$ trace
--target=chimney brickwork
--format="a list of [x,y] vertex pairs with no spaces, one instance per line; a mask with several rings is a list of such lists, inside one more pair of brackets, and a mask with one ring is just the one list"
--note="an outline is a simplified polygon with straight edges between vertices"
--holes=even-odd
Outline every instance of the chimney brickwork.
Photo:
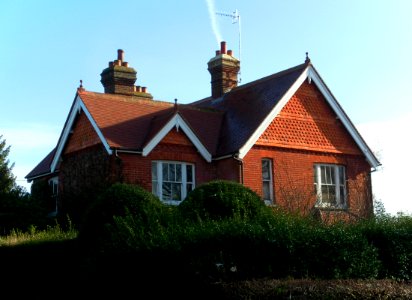
[[232,50],[226,51],[226,42],[222,41],[221,44],[221,49],[216,51],[216,56],[211,59],[208,63],[208,69],[211,75],[211,80],[212,98],[218,98],[232,89],[237,86],[238,80],[238,75],[240,68],[240,61],[232,56]]
[[108,68],[104,69],[101,74],[101,82],[104,87],[105,93],[116,94],[131,95],[153,99],[151,94],[147,92],[146,87],[142,88],[139,86],[134,86],[137,78],[137,73],[135,69],[131,67],[129,67],[128,62],[124,62],[124,51],[119,48],[118,53],[117,60],[110,62]]

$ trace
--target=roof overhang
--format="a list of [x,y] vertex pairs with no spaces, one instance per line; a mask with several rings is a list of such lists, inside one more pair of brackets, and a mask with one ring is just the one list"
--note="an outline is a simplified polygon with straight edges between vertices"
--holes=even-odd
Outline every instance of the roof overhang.
[[212,162],[212,156],[205,146],[204,146],[196,135],[180,115],[177,112],[156,135],[147,143],[143,149],[142,154],[143,156],[147,156],[159,143],[170,131],[171,129],[176,127],[177,129],[181,128],[202,156],[207,162]]
[[270,113],[266,117],[256,130],[247,141],[239,150],[239,158],[243,159],[248,152],[271,123],[303,83],[306,79],[310,83],[314,83],[320,91],[343,124],[358,146],[365,156],[368,162],[373,169],[381,165],[348,117],[320,76],[313,66],[309,64],[302,73],[274,107]]

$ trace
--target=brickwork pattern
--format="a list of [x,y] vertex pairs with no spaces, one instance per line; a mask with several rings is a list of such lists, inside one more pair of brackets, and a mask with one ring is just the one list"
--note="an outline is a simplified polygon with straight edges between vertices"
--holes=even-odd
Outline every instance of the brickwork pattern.
[[81,150],[101,143],[101,141],[96,132],[84,113],[81,112],[74,124],[72,133],[68,140],[64,153],[65,154],[72,152]]
[[276,204],[291,210],[298,210],[304,212],[308,212],[312,210],[316,201],[316,196],[314,186],[314,164],[321,163],[338,164],[346,166],[347,177],[348,208],[347,213],[356,216],[365,216],[371,213],[372,209],[372,199],[370,175],[370,167],[364,157],[344,154],[324,153],[309,151],[287,149],[279,147],[269,147],[255,146],[249,152],[244,159],[243,165],[244,171],[244,184],[262,196],[262,173],[261,158],[268,158],[272,160],[272,173],[275,203]]
[[342,123],[337,117],[315,85],[305,82],[288,102],[279,114],[273,121],[259,139],[256,144],[264,146],[273,146],[289,148],[331,152],[336,153],[357,154],[361,154],[361,152]]

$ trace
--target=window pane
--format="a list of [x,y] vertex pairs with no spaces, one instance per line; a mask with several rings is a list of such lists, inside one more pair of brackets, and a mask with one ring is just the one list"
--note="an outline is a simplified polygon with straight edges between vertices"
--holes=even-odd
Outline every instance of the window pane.
[[168,164],[164,163],[162,165],[162,171],[163,181],[167,181],[169,180],[168,171]]
[[262,160],[262,178],[265,180],[269,180],[270,178],[270,171],[269,160]]
[[177,164],[176,167],[176,180],[177,182],[181,182],[182,180],[182,166],[181,164]]
[[345,191],[344,186],[340,186],[340,196],[339,203],[343,205],[345,204]]
[[330,185],[323,185],[321,191],[322,189],[322,203],[327,203],[333,205],[336,203],[335,196],[335,187]]
[[189,192],[193,190],[193,184],[189,183],[187,184],[186,185],[186,194],[190,193]]
[[331,166],[329,167],[328,167],[330,171],[330,182],[331,184],[335,184],[335,169],[337,169]]
[[186,165],[186,169],[187,175],[186,173],[187,181],[188,182],[193,182],[193,166],[191,165]]
[[176,181],[175,174],[175,169],[176,165],[174,164],[168,164],[169,166],[169,175],[168,180],[171,181]]
[[339,184],[343,184],[344,182],[344,167],[339,167]]
[[170,200],[171,198],[171,183],[163,183],[162,186],[162,199],[165,200]]
[[157,177],[157,163],[153,162],[152,165],[152,170],[151,168],[152,176],[152,181],[156,181],[158,180]]
[[326,166],[320,166],[321,176],[321,183],[325,183],[327,182],[326,179]]
[[266,200],[271,200],[270,193],[270,183],[268,182],[263,182],[263,199]]
[[181,184],[172,184],[172,192],[171,199],[174,200],[181,200]]

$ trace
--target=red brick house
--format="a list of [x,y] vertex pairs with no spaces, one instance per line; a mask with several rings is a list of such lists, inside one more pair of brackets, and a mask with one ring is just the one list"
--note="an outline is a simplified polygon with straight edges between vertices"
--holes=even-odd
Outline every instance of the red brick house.
[[26,176],[27,180],[37,182],[47,180],[54,188],[54,194],[59,194],[56,210],[65,209],[65,199],[78,196],[118,181],[137,184],[151,191],[167,204],[179,204],[195,186],[216,179],[232,180],[241,183],[257,192],[267,204],[276,204],[292,209],[308,211],[314,208],[322,212],[363,216],[372,213],[371,172],[380,164],[307,57],[303,64],[237,87],[240,63],[222,41],[221,48],[208,63],[208,69],[211,74],[211,96],[189,104],[180,104],[154,100],[145,87],[135,86],[136,71],[124,61],[122,50],[118,50],[118,59],[113,62],[100,74],[105,93],[90,92],[79,86],[56,148]]

